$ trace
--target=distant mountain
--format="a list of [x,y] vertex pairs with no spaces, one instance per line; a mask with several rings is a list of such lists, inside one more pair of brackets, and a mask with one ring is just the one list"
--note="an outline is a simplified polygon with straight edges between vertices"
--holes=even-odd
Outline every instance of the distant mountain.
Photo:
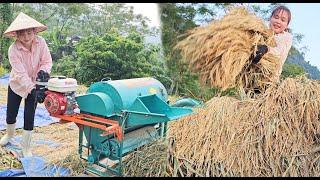
[[307,73],[310,75],[310,78],[320,80],[320,72],[318,68],[317,67],[310,64],[308,60],[308,62],[306,62],[303,56],[296,48],[292,47],[289,53],[288,57],[286,61],[286,63],[296,64],[302,67],[305,71]]

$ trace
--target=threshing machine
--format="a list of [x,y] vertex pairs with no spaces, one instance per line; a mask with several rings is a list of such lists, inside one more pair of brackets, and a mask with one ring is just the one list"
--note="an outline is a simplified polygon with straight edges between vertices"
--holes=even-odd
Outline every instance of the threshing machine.
[[153,78],[142,78],[118,80],[103,80],[94,83],[90,86],[85,94],[76,95],[77,83],[75,79],[63,77],[54,77],[49,79],[45,99],[44,104],[51,116],[60,118],[61,122],[75,122],[79,128],[79,153],[81,158],[86,160],[89,164],[86,170],[100,176],[107,176],[111,175],[122,176],[122,158],[136,149],[152,141],[165,136],[167,128],[167,122],[173,120],[192,114],[192,108],[181,107],[188,103],[194,106],[194,101],[186,99],[175,105],[169,105],[167,92],[162,83]]

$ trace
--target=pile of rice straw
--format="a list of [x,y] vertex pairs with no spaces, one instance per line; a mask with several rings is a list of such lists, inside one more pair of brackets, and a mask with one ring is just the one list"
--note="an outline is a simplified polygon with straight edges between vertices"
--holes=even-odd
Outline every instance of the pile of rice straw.
[[264,55],[258,64],[252,64],[249,59],[251,54],[256,52],[257,44],[263,44],[273,48],[276,45],[273,32],[265,24],[262,19],[251,13],[245,7],[233,7],[222,19],[213,21],[206,26],[193,29],[183,35],[185,38],[176,44],[175,49],[180,50],[183,59],[189,66],[192,71],[200,74],[200,80],[203,84],[207,84],[213,87],[219,87],[223,90],[230,88],[238,87],[243,88],[246,92],[256,88],[265,91],[267,85],[273,82],[279,65],[279,58],[269,53]]
[[[319,119],[320,97],[320,84],[316,81],[310,80],[304,77],[298,78],[287,78],[280,84],[273,84],[259,99],[249,99],[241,101],[230,97],[215,97],[208,101],[205,108],[199,109],[195,114],[170,123],[170,136],[173,140],[171,147],[173,150],[170,155],[170,165],[171,169],[178,169],[177,176],[320,176],[320,126]],[[174,164],[174,161],[179,162]]]
[[167,159],[167,155],[168,147],[165,141],[161,140],[159,140],[152,143],[150,143],[140,148],[134,152],[128,155],[122,163],[123,165],[123,176],[134,177],[148,177],[153,176],[160,177],[169,176],[169,175],[166,170]]

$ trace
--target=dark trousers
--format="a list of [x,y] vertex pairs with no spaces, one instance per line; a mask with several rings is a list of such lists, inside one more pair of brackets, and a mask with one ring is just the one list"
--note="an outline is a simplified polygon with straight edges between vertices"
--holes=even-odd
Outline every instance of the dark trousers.
[[[12,124],[16,123],[16,119],[21,101],[22,99],[22,97],[13,92],[9,85],[8,88],[7,107],[7,115],[6,120],[7,124]],[[31,93],[30,93],[25,100],[24,113],[24,130],[29,130],[27,131],[33,130],[34,124],[34,120],[35,112],[37,105],[36,101],[35,100],[35,95]]]

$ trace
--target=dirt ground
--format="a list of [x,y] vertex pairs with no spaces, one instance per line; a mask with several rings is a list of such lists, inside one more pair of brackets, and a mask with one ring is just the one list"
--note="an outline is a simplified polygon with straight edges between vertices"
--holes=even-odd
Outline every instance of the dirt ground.
[[[56,147],[51,147],[47,144],[33,144],[32,149],[32,153],[36,156],[40,156],[44,158],[48,164],[54,164],[57,166],[67,167],[71,169],[71,176],[77,176],[83,172],[85,164],[84,160],[80,159],[78,152],[78,145],[79,129],[75,124],[71,122],[72,123],[59,124],[61,123],[56,123],[41,127],[35,127],[32,136],[32,141],[36,141],[41,140],[50,141],[60,146]],[[0,158],[1,156],[0,170],[3,170],[13,168],[22,168],[21,163],[10,153],[4,149],[5,148],[0,147]],[[7,100],[7,87],[2,85],[0,88],[0,105],[5,105]],[[84,93],[86,88],[87,87],[79,87],[79,91],[78,94]],[[22,135],[22,129],[17,129],[15,136]],[[2,137],[5,133],[4,129],[3,131],[0,131],[0,137]],[[44,107],[44,105],[40,103],[39,107]],[[24,103],[22,101],[21,105],[22,107]]]

